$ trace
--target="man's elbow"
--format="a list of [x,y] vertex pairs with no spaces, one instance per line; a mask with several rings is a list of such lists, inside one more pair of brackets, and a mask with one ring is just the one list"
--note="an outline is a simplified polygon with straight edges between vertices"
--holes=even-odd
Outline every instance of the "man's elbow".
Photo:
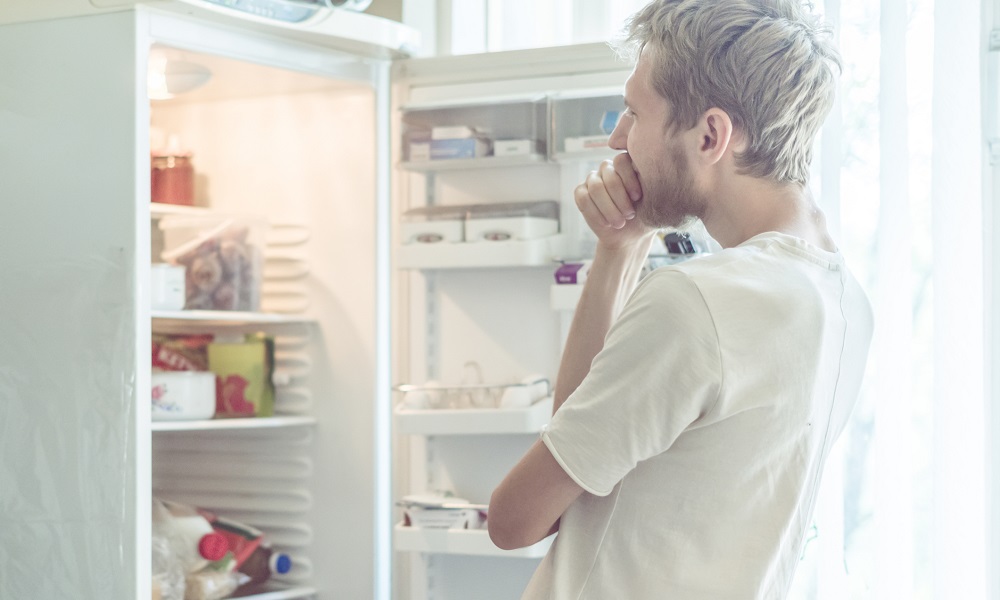
[[499,548],[503,550],[514,550],[527,547],[539,541],[519,531],[515,528],[511,528],[502,526],[487,520],[488,530],[492,542]]
[[497,498],[498,494],[494,493],[489,506],[487,521],[487,526],[490,538],[497,547],[504,550],[512,550],[527,547],[538,541],[532,538],[522,519],[517,519],[517,511],[511,509],[508,505]]

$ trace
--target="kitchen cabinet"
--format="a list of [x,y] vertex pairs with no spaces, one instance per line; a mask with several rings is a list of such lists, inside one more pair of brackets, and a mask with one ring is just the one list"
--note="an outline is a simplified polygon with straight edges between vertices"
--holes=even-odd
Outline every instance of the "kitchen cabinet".
[[[440,59],[403,60],[407,32],[361,15],[345,15],[340,38],[234,17],[220,7],[200,8],[194,2],[59,2],[13,3],[0,13],[0,113],[2,180],[0,255],[0,424],[0,507],[0,597],[121,600],[150,597],[150,504],[154,494],[204,506],[259,527],[293,558],[293,569],[258,598],[479,598],[516,596],[547,545],[512,553],[498,551],[483,532],[417,532],[401,529],[394,501],[409,490],[448,485],[481,501],[534,438],[547,415],[539,408],[501,415],[393,415],[395,383],[460,380],[466,362],[477,361],[487,379],[502,381],[538,372],[554,379],[566,317],[548,305],[555,258],[585,256],[589,241],[572,207],[572,189],[599,156],[559,156],[557,94],[594,88],[602,98],[625,80],[624,68],[603,45]],[[154,423],[150,418],[150,344],[153,333],[259,333],[274,335],[279,356],[275,418]],[[265,276],[262,311],[155,311],[150,308],[150,262],[160,242],[158,223],[169,216],[241,214],[265,218],[271,226],[264,263],[283,275]],[[503,241],[465,253],[409,255],[397,237],[404,212],[418,206],[555,200],[560,208],[558,236],[502,253]],[[538,142],[527,155],[411,161],[404,140],[423,119],[457,126],[479,115],[497,132],[516,125]],[[150,202],[150,146],[158,132],[176,135],[193,153],[197,207],[158,206]],[[147,86],[153,57],[197,63],[213,73],[205,86],[167,100],[149,100]]]

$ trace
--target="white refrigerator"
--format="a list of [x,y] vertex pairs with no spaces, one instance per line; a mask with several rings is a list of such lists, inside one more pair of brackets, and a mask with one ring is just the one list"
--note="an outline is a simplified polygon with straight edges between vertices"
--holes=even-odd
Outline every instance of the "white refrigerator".
[[[573,207],[572,190],[587,170],[610,153],[599,144],[618,109],[627,68],[603,45],[427,59],[405,58],[416,37],[404,26],[365,15],[311,6],[316,3],[86,0],[6,1],[0,8],[0,444],[0,599],[128,600],[151,597],[150,499],[158,496],[200,506],[258,527],[293,563],[289,573],[274,576],[262,599],[516,599],[552,540],[513,553],[496,549],[483,529],[426,529],[406,525],[396,501],[411,494],[447,492],[481,505],[549,418],[545,400],[521,408],[404,406],[401,385],[500,389],[537,377],[553,381],[578,286],[554,285],[559,264],[586,259],[593,242]],[[150,343],[155,334],[240,334],[264,332],[275,338],[275,417],[264,418],[152,421]],[[165,222],[234,215],[266,220],[259,311],[153,310],[150,265],[163,259]],[[151,203],[150,147],[173,137],[193,154],[195,207]],[[472,126],[494,143],[496,154],[447,158],[425,155],[431,132]],[[556,231],[509,236],[481,226],[497,215],[526,221],[512,206],[556,208]],[[459,239],[413,240],[405,234],[449,211],[458,206]],[[170,61],[198,69],[174,71],[181,83],[204,84],[168,99],[150,99],[151,85]],[[276,22],[261,7],[304,18],[299,25]]]

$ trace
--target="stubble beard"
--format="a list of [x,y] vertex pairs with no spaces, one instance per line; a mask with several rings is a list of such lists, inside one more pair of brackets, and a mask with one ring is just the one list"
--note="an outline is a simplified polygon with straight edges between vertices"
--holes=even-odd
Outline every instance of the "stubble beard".
[[665,163],[663,169],[667,176],[658,178],[658,181],[643,186],[643,199],[636,207],[636,215],[645,225],[656,228],[679,228],[700,217],[703,209],[703,204],[696,192],[686,158],[679,149],[673,148],[668,159]]

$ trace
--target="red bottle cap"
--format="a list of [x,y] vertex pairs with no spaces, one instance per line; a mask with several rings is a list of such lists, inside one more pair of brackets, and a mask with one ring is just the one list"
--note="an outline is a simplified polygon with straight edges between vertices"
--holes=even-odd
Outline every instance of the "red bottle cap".
[[212,532],[204,535],[199,541],[198,548],[200,555],[204,558],[211,561],[216,561],[222,559],[229,550],[228,543],[224,536],[216,532]]

